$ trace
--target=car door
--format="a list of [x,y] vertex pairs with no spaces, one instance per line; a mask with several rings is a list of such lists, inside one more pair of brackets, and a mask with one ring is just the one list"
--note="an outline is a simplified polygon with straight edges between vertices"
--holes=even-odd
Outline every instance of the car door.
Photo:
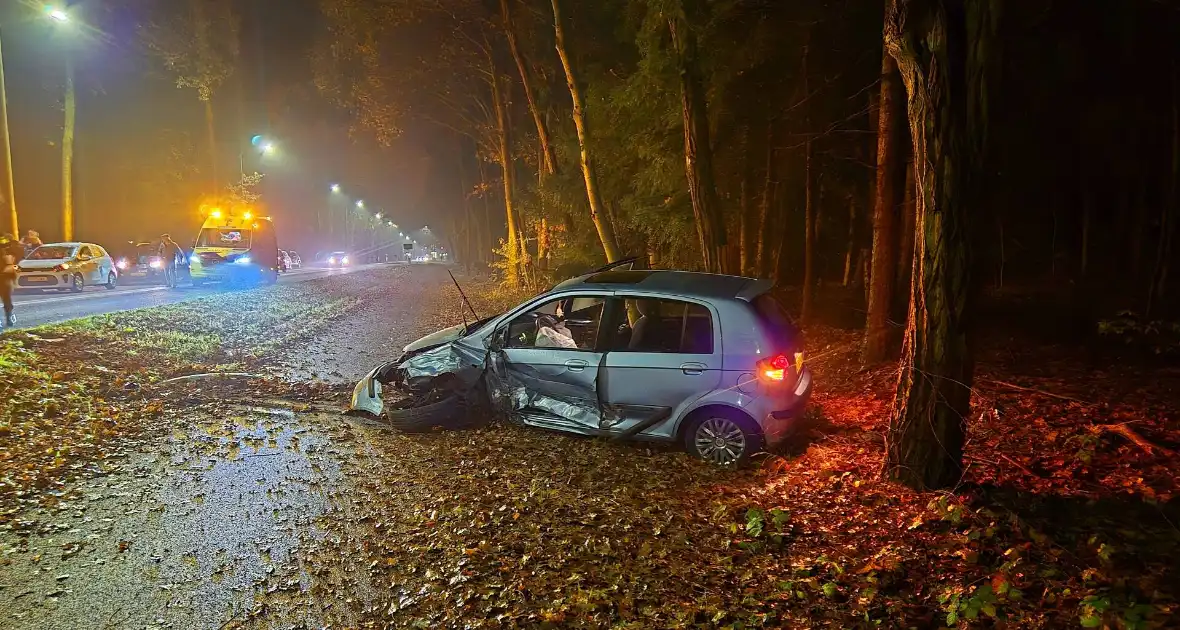
[[609,294],[585,293],[564,295],[539,301],[519,313],[496,333],[499,339],[493,368],[504,383],[512,402],[512,412],[527,425],[591,434],[598,429],[599,406],[596,391],[596,382],[603,355],[601,348],[602,319]]
[[97,264],[95,283],[106,283],[108,274],[114,269],[114,262],[108,252],[100,246],[92,245],[92,252],[95,256],[95,260]]
[[97,263],[92,248],[87,245],[83,245],[79,249],[76,255],[76,263],[79,273],[81,274],[86,285],[91,285],[97,283]]
[[641,423],[656,422],[639,433],[655,437],[674,437],[675,419],[680,417],[684,408],[719,387],[722,380],[722,343],[717,313],[709,304],[695,299],[631,293],[619,293],[611,310],[613,330],[605,363],[605,381],[600,384],[602,398],[618,415],[621,421],[611,430],[624,433]]

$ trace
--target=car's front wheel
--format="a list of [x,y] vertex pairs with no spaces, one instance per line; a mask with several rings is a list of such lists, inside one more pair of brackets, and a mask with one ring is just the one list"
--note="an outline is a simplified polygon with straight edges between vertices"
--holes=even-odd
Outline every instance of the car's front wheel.
[[760,432],[750,426],[751,422],[739,420],[722,413],[708,413],[693,419],[685,432],[686,447],[689,452],[711,463],[722,466],[737,466],[745,463],[756,453],[761,450],[763,441]]
[[74,274],[71,279],[70,290],[74,292],[81,292],[84,288],[85,284],[83,278],[81,274]]

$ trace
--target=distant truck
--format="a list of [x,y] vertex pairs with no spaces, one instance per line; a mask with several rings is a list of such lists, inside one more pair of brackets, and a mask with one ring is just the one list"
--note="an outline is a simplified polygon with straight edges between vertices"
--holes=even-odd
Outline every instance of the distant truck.
[[211,211],[197,236],[190,261],[190,271],[194,286],[200,286],[210,281],[238,284],[272,284],[277,281],[280,267],[280,257],[274,226],[270,218],[255,216],[251,210],[224,211],[216,209]]

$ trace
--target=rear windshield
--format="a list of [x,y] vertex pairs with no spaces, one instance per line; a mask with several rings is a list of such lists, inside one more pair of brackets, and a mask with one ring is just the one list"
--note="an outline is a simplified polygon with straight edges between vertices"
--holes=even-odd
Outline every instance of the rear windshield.
[[72,258],[77,248],[67,246],[40,246],[32,252],[26,258],[30,260],[48,260]]
[[760,320],[766,328],[776,346],[783,350],[790,348],[797,348],[801,345],[800,332],[792,319],[787,312],[777,300],[769,294],[762,294],[753,300],[752,304]]
[[203,228],[196,243],[196,247],[216,247],[249,249],[251,234],[250,230],[222,228]]

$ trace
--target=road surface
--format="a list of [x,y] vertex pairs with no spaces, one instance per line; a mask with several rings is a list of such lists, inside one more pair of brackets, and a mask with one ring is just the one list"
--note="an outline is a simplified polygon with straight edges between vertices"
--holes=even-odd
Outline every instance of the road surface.
[[[110,290],[100,287],[88,287],[81,294],[48,292],[20,292],[14,297],[17,328],[26,328],[83,317],[139,308],[165,305],[223,292],[229,289],[214,284],[199,288],[183,285],[177,289],[172,290],[156,285],[129,285]],[[309,267],[290,271],[279,276],[279,284],[291,284],[328,276],[356,273],[380,267],[385,264],[368,264],[342,269],[332,269],[320,267]]]

